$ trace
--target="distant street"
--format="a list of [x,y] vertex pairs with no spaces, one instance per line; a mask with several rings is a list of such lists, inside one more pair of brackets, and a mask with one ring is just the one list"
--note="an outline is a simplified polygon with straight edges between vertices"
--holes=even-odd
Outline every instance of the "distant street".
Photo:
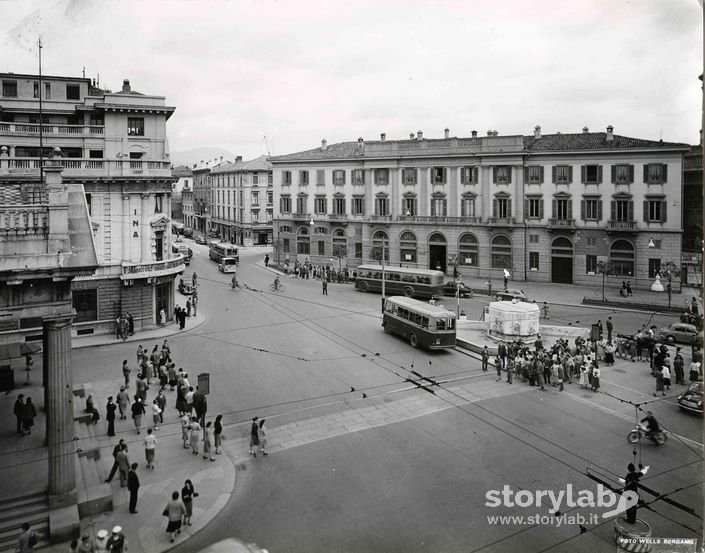
[[[288,421],[329,414],[369,404],[389,405],[401,397],[410,370],[450,381],[434,396],[422,391],[407,391],[437,405],[436,413],[287,449],[240,464],[235,492],[223,511],[205,530],[174,550],[188,553],[229,535],[255,542],[271,551],[344,552],[393,551],[612,551],[613,523],[584,524],[590,531],[581,536],[576,524],[560,527],[488,523],[487,515],[547,514],[548,509],[490,508],[485,505],[485,492],[508,485],[518,490],[560,490],[570,483],[577,489],[594,490],[596,485],[584,475],[588,467],[613,478],[624,473],[634,450],[625,437],[634,424],[634,408],[625,402],[653,401],[654,381],[645,364],[620,361],[612,368],[603,368],[603,394],[595,394],[572,384],[562,394],[550,387],[544,393],[523,383],[495,383],[493,373],[481,373],[478,361],[460,352],[427,353],[381,331],[379,295],[358,293],[349,285],[330,284],[328,296],[322,296],[320,281],[283,278],[285,293],[269,292],[274,274],[255,264],[264,258],[265,249],[241,250],[240,281],[259,291],[231,291],[228,276],[219,273],[206,248],[189,243],[196,254],[184,279],[196,271],[199,277],[199,308],[209,315],[206,324],[169,339],[176,364],[189,372],[193,383],[198,372],[210,372],[209,416],[223,412],[227,433],[244,434],[247,420],[255,415],[267,417],[271,429]],[[652,469],[647,484],[662,494],[675,492],[671,497],[698,510],[702,502],[703,486],[686,487],[702,480],[702,420],[677,410],[674,385],[670,396],[650,405],[656,415],[673,434],[663,448],[645,443],[637,453]],[[72,351],[74,383],[114,379],[117,392],[122,358],[134,366],[136,343]],[[660,501],[639,515],[648,520],[657,536],[693,536],[672,519],[701,532],[700,520]],[[552,306],[550,323],[588,326],[611,312],[593,308]],[[645,324],[667,325],[676,318],[642,313],[613,312],[616,332],[633,333]],[[488,298],[481,296],[461,301],[461,308],[475,319]],[[477,388],[484,395],[469,402],[449,389],[459,384]],[[172,392],[168,394],[167,419],[176,423]],[[456,299],[446,297],[445,306],[452,307]],[[177,294],[177,303],[184,304],[186,298]]]

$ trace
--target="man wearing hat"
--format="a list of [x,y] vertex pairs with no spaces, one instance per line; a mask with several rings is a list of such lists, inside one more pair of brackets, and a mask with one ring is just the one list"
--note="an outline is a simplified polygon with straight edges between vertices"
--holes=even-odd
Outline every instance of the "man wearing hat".
[[24,407],[24,394],[19,394],[14,405],[13,412],[16,417],[17,434],[24,435],[23,419]]
[[119,526],[115,526],[112,530],[112,534],[107,542],[107,548],[110,553],[122,553],[126,551],[128,544],[127,539],[122,532],[122,528]]
[[138,491],[140,484],[138,476],[136,472],[138,465],[137,463],[132,463],[130,470],[128,474],[127,485],[130,494],[129,503],[129,512],[132,514],[136,514],[139,512],[136,510],[138,495]]
[[107,530],[102,529],[97,532],[96,536],[95,545],[95,549],[96,553],[108,551],[107,547],[108,547],[109,534]]
[[130,403],[130,398],[128,394],[125,390],[125,386],[121,386],[120,391],[117,395],[117,402],[120,414],[120,419],[123,420],[127,418],[126,414],[128,411]]
[[108,424],[108,428],[107,433],[108,436],[115,436],[115,423],[116,413],[117,407],[113,401],[113,397],[109,395],[108,400],[106,407],[106,420]]

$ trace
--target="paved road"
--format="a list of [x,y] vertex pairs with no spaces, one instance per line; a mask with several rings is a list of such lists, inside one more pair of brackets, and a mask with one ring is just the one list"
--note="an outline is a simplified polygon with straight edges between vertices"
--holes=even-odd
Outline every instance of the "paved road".
[[[177,550],[186,552],[229,535],[256,542],[272,551],[540,551],[567,538],[573,538],[553,551],[606,551],[613,531],[610,522],[578,538],[576,524],[560,528],[488,525],[484,494],[507,483],[518,489],[559,489],[568,483],[591,490],[595,485],[583,475],[589,466],[615,477],[632,458],[632,448],[624,439],[633,422],[634,408],[624,401],[652,401],[653,379],[643,364],[624,362],[603,371],[605,395],[582,391],[572,384],[562,395],[552,389],[544,393],[520,383],[510,386],[480,373],[477,362],[455,351],[428,355],[381,331],[379,324],[379,295],[357,293],[349,287],[330,285],[330,296],[322,296],[318,282],[287,279],[286,294],[229,290],[227,276],[218,273],[203,247],[197,246],[191,269],[199,272],[201,307],[209,312],[209,322],[170,340],[177,362],[191,373],[211,372],[210,413],[223,412],[231,433],[241,435],[244,422],[255,414],[269,418],[272,435],[288,424],[304,424],[313,417],[329,420],[343,412],[354,412],[368,403],[385,408],[410,395],[438,407],[424,415],[368,428],[364,425],[321,441],[299,440],[267,457],[238,462],[236,491],[222,513],[207,529]],[[664,493],[702,480],[702,421],[679,412],[671,397],[651,405],[659,419],[685,440],[672,439],[662,448],[646,445],[640,450],[645,464],[654,466],[653,486]],[[121,359],[134,360],[134,344],[73,351],[74,382],[113,378],[119,383]],[[466,386],[465,391],[433,394],[403,391],[411,367],[424,374],[454,380],[445,387]],[[273,276],[252,262],[260,260],[264,253],[251,250],[242,255],[240,280],[265,291]],[[659,515],[645,513],[656,535],[689,535],[687,531]],[[702,512],[702,485],[673,495]],[[660,503],[659,512],[698,529],[698,520]],[[565,317],[592,320],[594,309],[566,308]],[[634,323],[634,315],[615,315],[616,327]],[[463,300],[466,311],[480,308],[480,299]],[[507,508],[496,514],[522,514]],[[551,318],[562,316],[556,307]]]

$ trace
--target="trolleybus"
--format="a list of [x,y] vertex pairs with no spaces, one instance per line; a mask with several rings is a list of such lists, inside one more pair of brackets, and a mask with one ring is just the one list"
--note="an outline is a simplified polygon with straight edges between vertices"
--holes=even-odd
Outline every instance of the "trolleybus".
[[238,248],[233,245],[221,242],[219,242],[210,244],[209,249],[209,257],[217,263],[220,263],[224,257],[235,259],[235,263],[239,263]]
[[412,347],[422,347],[433,350],[448,348],[456,346],[456,313],[439,305],[434,305],[405,297],[401,296],[393,296],[386,299],[384,309],[382,326],[387,334],[396,334],[407,340]]
[[[444,281],[444,273],[440,271],[395,267],[385,267],[384,272],[385,295],[403,295],[409,297],[430,298],[434,296],[439,297],[443,295]],[[355,282],[356,290],[382,292],[382,270],[381,265],[361,265],[356,268],[357,276]]]

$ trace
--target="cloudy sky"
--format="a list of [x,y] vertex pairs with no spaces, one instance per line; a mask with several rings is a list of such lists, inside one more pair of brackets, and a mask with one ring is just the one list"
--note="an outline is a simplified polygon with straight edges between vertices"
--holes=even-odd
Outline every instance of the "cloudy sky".
[[220,146],[248,159],[266,152],[265,135],[273,155],[317,147],[323,137],[330,143],[363,137],[373,141],[384,131],[391,140],[422,129],[427,138],[442,137],[447,126],[455,137],[495,129],[501,134],[530,134],[536,124],[546,132],[579,132],[584,125],[597,132],[612,124],[617,134],[650,139],[697,143],[701,119],[703,13],[697,0],[231,0],[0,0],[0,72],[37,73],[36,37],[42,34],[44,74],[77,76],[100,77],[101,86],[117,90],[126,77],[139,92],[166,96],[167,104],[177,106],[167,128],[172,151],[208,146]]

